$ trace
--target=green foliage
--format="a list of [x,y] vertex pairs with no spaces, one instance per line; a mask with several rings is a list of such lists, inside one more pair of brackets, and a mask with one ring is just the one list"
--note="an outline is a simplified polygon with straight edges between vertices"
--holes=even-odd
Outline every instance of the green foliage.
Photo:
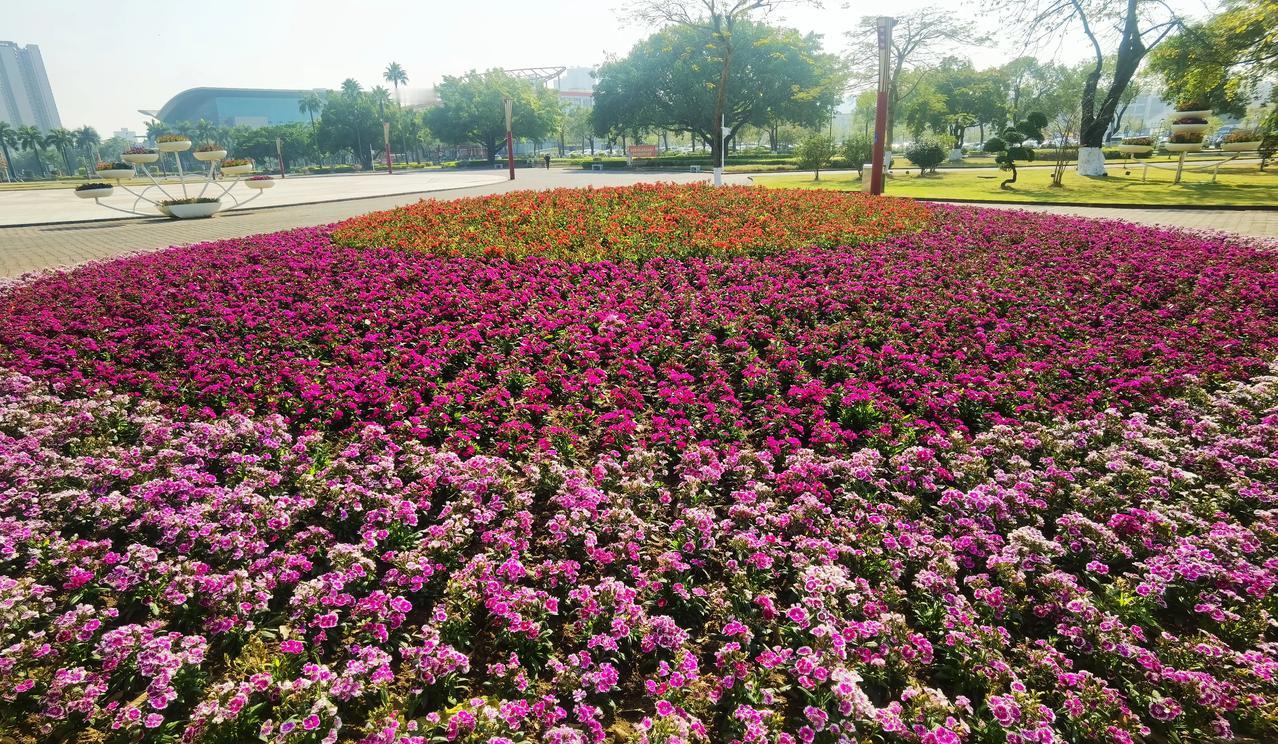
[[427,112],[426,123],[434,135],[444,142],[457,145],[477,143],[486,147],[489,162],[493,162],[499,149],[504,145],[506,129],[503,98],[513,99],[513,133],[521,139],[541,140],[558,131],[561,114],[557,95],[553,90],[536,87],[529,82],[511,76],[499,70],[491,70],[483,73],[473,71],[461,76],[445,76],[438,90],[442,104]]
[[819,180],[820,169],[827,167],[837,152],[837,147],[833,139],[827,135],[816,134],[808,137],[800,143],[795,152],[798,164],[801,169],[814,171],[814,179]]
[[[602,65],[596,87],[593,120],[596,133],[612,137],[661,130],[691,134],[713,145],[715,99],[721,66],[721,55],[709,30],[687,26],[671,26],[636,44],[626,57]],[[733,29],[733,53],[730,59],[726,124],[734,134],[746,124],[766,128],[782,121],[811,128],[825,124],[840,101],[847,76],[838,57],[822,52],[819,36],[742,20]]]
[[358,89],[358,83],[348,79],[343,85],[343,92],[328,94],[323,104],[321,117],[314,131],[314,142],[321,151],[329,153],[350,152],[366,169],[372,167],[371,147],[382,142],[382,129],[378,106],[369,95]]
[[840,149],[840,153],[846,166],[861,171],[865,163],[870,163],[873,153],[873,144],[871,139],[861,136],[854,136],[844,141]]
[[950,148],[946,146],[948,144],[935,137],[924,137],[912,143],[906,149],[905,153],[906,157],[923,171],[928,172],[935,172],[937,167],[946,160]]
[[1199,107],[1237,116],[1244,116],[1249,101],[1254,97],[1264,81],[1278,72],[1278,0],[1244,0],[1232,4],[1226,11],[1202,23],[1190,25],[1180,34],[1168,40],[1150,55],[1149,68],[1163,79],[1168,97],[1196,99]]
[[984,145],[984,150],[995,154],[995,161],[1001,169],[1011,171],[1012,177],[1002,182],[1001,187],[1005,189],[1017,181],[1016,160],[1033,161],[1036,157],[1033,149],[1024,145],[1027,140],[1041,141],[1045,137],[1043,130],[1048,124],[1048,118],[1040,112],[1030,112],[1023,120],[1017,121],[1003,131],[998,137],[992,138]]

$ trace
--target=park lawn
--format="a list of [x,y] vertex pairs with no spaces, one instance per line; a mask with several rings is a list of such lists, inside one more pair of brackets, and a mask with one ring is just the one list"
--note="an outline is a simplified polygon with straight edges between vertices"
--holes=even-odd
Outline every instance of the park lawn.
[[[1072,202],[1102,204],[1138,204],[1154,206],[1193,205],[1278,206],[1278,172],[1259,172],[1256,168],[1222,169],[1216,183],[1210,183],[1210,173],[1186,173],[1180,185],[1172,184],[1174,172],[1150,169],[1147,182],[1141,182],[1141,167],[1133,167],[1128,176],[1122,166],[1113,166],[1107,179],[1081,177],[1070,171],[1066,173],[1063,189],[1050,187],[1051,170],[1021,170],[1017,183],[1009,190],[1000,190],[999,185],[1008,175],[997,171],[949,172],[921,177],[898,172],[889,180],[886,191],[889,195],[929,199],[947,199],[971,201],[1053,202]],[[861,190],[861,179],[854,173],[829,176],[815,182],[810,175],[765,176],[755,179],[756,184],[774,188]]]

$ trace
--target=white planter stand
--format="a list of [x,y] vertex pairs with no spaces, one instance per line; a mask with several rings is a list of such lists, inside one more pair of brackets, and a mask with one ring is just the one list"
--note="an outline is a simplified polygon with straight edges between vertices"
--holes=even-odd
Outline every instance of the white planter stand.
[[1076,171],[1079,175],[1101,177],[1107,176],[1103,151],[1098,147],[1079,147]]
[[1222,143],[1220,150],[1226,152],[1246,152],[1259,150],[1262,141],[1245,141],[1243,142]]
[[[101,197],[111,196],[114,189],[103,189],[76,193],[79,198],[92,199],[101,207],[136,216],[154,216],[154,213],[138,211],[143,202],[150,204],[161,214],[178,219],[207,218],[220,211],[230,211],[241,208],[262,195],[265,190],[274,186],[274,181],[259,181],[245,186],[256,193],[241,202],[231,191],[237,184],[246,183],[241,177],[218,181],[215,176],[215,166],[225,155],[224,150],[195,154],[198,159],[209,164],[201,188],[194,198],[203,198],[212,189],[208,196],[216,201],[197,203],[165,205],[165,202],[192,198],[179,153],[192,147],[189,139],[184,141],[156,143],[160,153],[173,153],[181,192],[180,196],[169,192],[148,169],[146,164],[158,161],[161,154],[139,154],[129,157],[128,162],[135,163],[151,184],[137,192],[120,182],[119,187],[136,198],[131,207],[127,209],[100,202]],[[118,180],[133,177],[136,173],[131,169],[114,169],[97,172],[98,177]],[[250,174],[254,166],[250,164],[223,169],[223,175]],[[229,199],[233,205],[223,210],[223,199]],[[158,194],[149,195],[153,188]],[[198,179],[192,185],[199,185]]]

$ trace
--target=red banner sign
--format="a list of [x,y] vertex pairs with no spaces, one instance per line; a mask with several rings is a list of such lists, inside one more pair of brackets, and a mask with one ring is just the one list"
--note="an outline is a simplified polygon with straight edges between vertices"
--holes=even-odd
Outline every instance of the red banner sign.
[[629,145],[628,151],[630,158],[648,158],[657,157],[658,151],[657,145]]

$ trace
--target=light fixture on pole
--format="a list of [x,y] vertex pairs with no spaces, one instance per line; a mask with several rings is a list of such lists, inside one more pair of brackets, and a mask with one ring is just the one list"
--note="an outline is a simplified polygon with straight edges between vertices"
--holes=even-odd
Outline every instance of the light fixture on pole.
[[715,186],[722,186],[726,160],[726,151],[727,141],[730,135],[730,130],[724,124],[726,120],[726,115],[722,115],[719,124],[718,133],[720,148],[720,158],[718,163],[714,166],[713,173],[713,182]]
[[509,175],[509,180],[515,180],[515,165],[513,149],[512,120],[513,122],[513,100],[509,97],[504,97],[503,101],[505,113],[506,133],[506,144]]
[[885,160],[888,114],[890,53],[891,45],[891,33],[896,21],[890,17],[877,17],[876,24],[879,58],[879,79],[875,123],[875,135],[873,146],[870,193],[880,195],[884,192],[885,170]]

